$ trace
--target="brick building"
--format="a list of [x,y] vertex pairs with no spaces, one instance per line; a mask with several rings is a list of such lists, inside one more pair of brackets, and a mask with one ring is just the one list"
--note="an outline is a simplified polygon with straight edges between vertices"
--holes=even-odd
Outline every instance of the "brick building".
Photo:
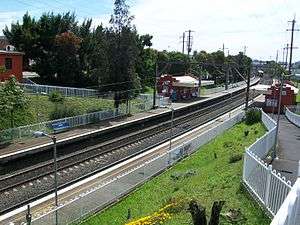
[[12,51],[0,50],[0,67],[2,67],[4,68],[4,72],[0,72],[0,82],[2,82],[6,80],[12,75],[14,75],[20,83],[22,81],[23,75],[22,76],[23,68],[23,57],[24,53],[20,52]]
[[[269,88],[268,89],[266,94],[265,95],[265,100],[264,111],[268,112],[272,112],[274,111],[276,114],[277,112],[278,105],[277,107],[279,96],[280,91],[280,87],[277,83],[276,85],[273,85]],[[281,101],[281,103],[280,108],[281,106],[281,111],[283,110],[283,106],[290,105],[294,105],[296,102],[296,94],[293,89],[289,84],[284,84],[286,85],[283,85]]]

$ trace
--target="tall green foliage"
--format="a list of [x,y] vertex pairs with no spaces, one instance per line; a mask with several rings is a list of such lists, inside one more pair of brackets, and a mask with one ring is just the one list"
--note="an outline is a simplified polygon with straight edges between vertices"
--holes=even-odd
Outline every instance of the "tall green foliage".
[[109,60],[108,76],[104,77],[104,83],[111,83],[110,88],[111,90],[116,91],[114,96],[115,102],[115,107],[118,108],[122,100],[127,100],[132,97],[136,92],[127,90],[135,90],[139,91],[141,87],[139,78],[136,72],[136,64],[138,59],[139,53],[138,43],[137,32],[135,28],[131,23],[133,19],[129,12],[129,8],[125,1],[126,0],[116,0],[114,4],[114,12],[112,16],[110,22],[111,26],[106,32],[108,44],[107,52],[107,56]]
[[24,110],[27,104],[27,100],[24,94],[24,92],[21,88],[17,83],[16,78],[12,76],[2,85],[4,86],[0,86],[0,111],[2,115],[9,115],[11,126],[12,127],[14,127],[14,114],[16,110]]

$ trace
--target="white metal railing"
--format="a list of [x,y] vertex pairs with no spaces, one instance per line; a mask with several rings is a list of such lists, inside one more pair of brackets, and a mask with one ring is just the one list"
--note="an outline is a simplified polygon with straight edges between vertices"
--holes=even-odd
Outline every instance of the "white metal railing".
[[272,165],[269,165],[263,161],[267,157],[268,153],[275,145],[276,125],[275,121],[262,111],[262,121],[265,125],[268,130],[268,132],[260,138],[248,148],[246,150],[244,157],[243,177],[243,181],[252,194],[261,202],[272,216],[276,215],[279,209],[286,198],[291,188],[291,182],[286,180],[287,179],[275,170],[272,169]]
[[285,108],[285,115],[289,121],[299,127],[300,127],[300,106],[288,106],[286,107]]
[[20,83],[20,85],[24,88],[25,92],[32,93],[42,93],[49,94],[55,91],[57,91],[61,93],[62,95],[70,97],[72,96],[75,97],[97,97],[99,94],[98,90],[93,89],[79,88],[68,87],[58,86],[45,85],[31,84]]
[[193,139],[179,146],[172,149],[171,151],[155,156],[146,162],[124,171],[120,175],[107,179],[102,179],[98,186],[91,189],[83,193],[61,206],[57,210],[53,210],[45,214],[33,219],[32,224],[37,225],[41,224],[46,225],[50,225],[55,224],[55,215],[58,215],[59,224],[70,224],[92,213],[97,211],[114,202],[134,189],[138,185],[142,184],[150,178],[172,165],[182,158],[198,150],[200,146],[205,144],[223,132],[242,120],[244,116],[244,112],[242,112],[230,118],[230,117],[225,121],[216,126],[205,131],[205,133],[201,134]]
[[287,197],[274,218],[271,224],[272,225],[299,225],[300,223],[300,178],[298,178]]

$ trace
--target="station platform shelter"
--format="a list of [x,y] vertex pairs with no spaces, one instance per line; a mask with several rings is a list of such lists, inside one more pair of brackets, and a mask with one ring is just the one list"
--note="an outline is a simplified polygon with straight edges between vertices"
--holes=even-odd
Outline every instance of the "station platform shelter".
[[200,85],[199,84],[199,78],[191,74],[187,74],[182,76],[175,76],[167,74],[165,74],[160,77],[157,83],[157,87],[159,95],[161,95],[165,97],[170,97],[173,101],[190,99],[200,97],[199,94],[199,89],[203,86],[214,85],[214,81],[210,80],[201,80]]

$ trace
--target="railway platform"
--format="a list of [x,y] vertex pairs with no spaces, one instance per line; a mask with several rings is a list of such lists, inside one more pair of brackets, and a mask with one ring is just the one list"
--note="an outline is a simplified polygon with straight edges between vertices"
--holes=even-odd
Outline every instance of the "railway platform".
[[[119,127],[123,127],[130,124],[137,123],[153,118],[153,117],[165,114],[170,113],[170,109],[166,108],[158,108],[146,112],[138,113],[128,117],[122,117],[109,120],[102,121],[98,123],[89,125],[83,126],[78,127],[65,132],[56,134],[58,144],[63,143],[71,142],[74,140],[79,140],[92,134],[111,129],[118,129]],[[24,140],[17,140],[4,147],[0,148],[0,163],[7,161],[30,154],[33,154],[44,150],[49,148],[52,144],[50,140],[46,137],[34,138],[35,137]],[[245,85],[238,87],[234,88],[224,91],[212,94],[206,95],[196,101],[172,103],[172,107],[175,111],[189,106],[196,105],[203,102],[217,98],[243,89],[247,86]],[[252,80],[251,84],[257,83],[260,78]]]

